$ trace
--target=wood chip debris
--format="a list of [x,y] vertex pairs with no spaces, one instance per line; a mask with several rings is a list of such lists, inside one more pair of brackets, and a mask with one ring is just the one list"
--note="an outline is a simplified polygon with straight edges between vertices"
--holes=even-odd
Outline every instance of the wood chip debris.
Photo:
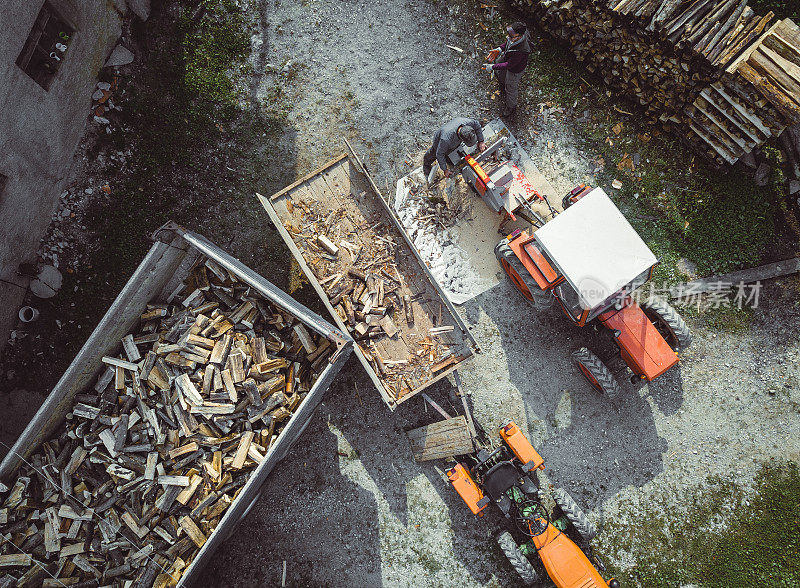
[[0,486],[0,586],[174,586],[212,533],[326,365],[336,347],[269,302],[214,261],[200,257],[181,286],[165,304],[150,304],[142,315],[137,331],[122,338],[119,355],[105,357],[95,383],[77,395],[62,431],[43,444],[18,471],[13,486]]
[[[324,290],[345,329],[351,333],[365,358],[369,361],[388,393],[398,399],[423,387],[437,375],[438,360],[448,354],[448,346],[454,343],[460,335],[451,324],[432,330],[438,337],[427,337],[426,327],[440,324],[441,318],[427,311],[422,305],[431,299],[419,300],[421,294],[412,291],[403,276],[403,245],[384,221],[358,224],[345,209],[329,211],[314,201],[295,200],[292,206],[294,223],[303,229],[299,232],[294,232],[293,236],[309,267]],[[451,366],[464,357],[455,358],[445,365]],[[297,335],[303,341],[302,325]],[[306,346],[306,351],[313,354],[313,350]],[[363,193],[355,198],[364,199]],[[424,353],[418,353],[426,345]]]

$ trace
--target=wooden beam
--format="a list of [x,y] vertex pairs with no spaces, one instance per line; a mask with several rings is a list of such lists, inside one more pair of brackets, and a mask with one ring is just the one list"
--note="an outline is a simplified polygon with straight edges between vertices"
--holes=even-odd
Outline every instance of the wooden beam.
[[690,293],[705,293],[719,290],[720,284],[735,285],[742,283],[752,283],[768,279],[789,275],[800,272],[800,258],[792,258],[786,260],[717,276],[691,281],[683,285],[673,287],[670,291],[671,296],[676,297]]
[[[338,163],[347,157],[347,153],[342,153],[342,154],[306,175],[297,180],[271,196],[270,195],[270,200],[275,200],[309,180],[329,168]],[[257,193],[257,197],[263,197]]]

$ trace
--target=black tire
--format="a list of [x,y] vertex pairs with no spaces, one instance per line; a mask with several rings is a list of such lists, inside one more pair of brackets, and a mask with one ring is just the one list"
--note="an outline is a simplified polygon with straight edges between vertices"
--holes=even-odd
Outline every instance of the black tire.
[[570,522],[581,537],[587,542],[594,538],[597,534],[597,529],[588,519],[583,511],[569,494],[563,488],[556,488],[553,492],[553,498],[565,516]]
[[531,563],[527,558],[520,550],[510,533],[506,531],[501,534],[497,537],[498,544],[505,555],[517,573],[526,585],[533,585],[539,583],[540,579],[539,575]]
[[640,306],[643,311],[673,349],[678,352],[686,351],[692,342],[692,337],[688,327],[685,322],[675,309],[664,300],[657,298],[651,298]]
[[621,391],[619,385],[613,375],[604,363],[593,353],[586,348],[582,348],[572,353],[572,358],[582,373],[593,387],[599,392],[605,394],[608,398],[613,399],[619,395]]
[[542,290],[509,246],[507,240],[503,239],[495,247],[495,254],[504,271],[516,289],[529,303],[535,309],[539,311],[548,309],[552,306],[554,298],[550,291]]

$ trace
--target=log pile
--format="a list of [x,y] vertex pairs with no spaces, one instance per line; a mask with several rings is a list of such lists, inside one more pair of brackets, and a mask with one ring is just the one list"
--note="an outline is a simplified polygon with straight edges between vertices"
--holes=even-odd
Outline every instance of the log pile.
[[[301,231],[292,226],[288,229],[343,325],[348,331],[388,392],[397,400],[417,391],[465,358],[459,354],[460,345],[450,338],[456,328],[442,320],[442,306],[438,304],[438,315],[426,311],[423,305],[436,303],[423,292],[413,292],[397,264],[404,244],[396,242],[385,221],[359,227],[358,231],[346,231],[345,208],[330,212],[317,201],[295,201],[292,210],[302,225]],[[365,193],[356,196],[357,201],[366,198]]]
[[684,138],[698,151],[719,162],[733,163],[770,139],[779,135],[787,123],[753,87],[737,77],[727,75],[701,91],[691,106],[686,108],[684,116],[673,115],[663,120],[674,133],[687,125],[694,134],[689,134]]
[[786,129],[779,138],[779,142],[784,156],[784,170],[787,184],[786,189],[787,193],[796,205],[800,206],[800,124]]
[[122,338],[120,355],[105,357],[95,386],[76,395],[62,433],[50,439],[25,462],[12,486],[0,494],[0,586],[173,586],[207,540],[311,388],[336,345],[307,331],[299,321],[273,305],[212,260],[199,258],[186,279],[164,304],[150,304],[142,315],[139,330]]
[[639,103],[653,119],[658,118],[666,127],[716,163],[731,163],[772,137],[777,137],[786,126],[800,120],[800,103],[791,97],[796,95],[800,35],[796,26],[789,20],[774,22],[774,14],[758,15],[747,5],[747,0],[514,0],[556,37],[570,44],[576,57],[601,76],[606,83]]
[[790,124],[800,124],[800,28],[788,19],[775,24],[753,45],[728,67],[728,71],[737,73],[753,85]]

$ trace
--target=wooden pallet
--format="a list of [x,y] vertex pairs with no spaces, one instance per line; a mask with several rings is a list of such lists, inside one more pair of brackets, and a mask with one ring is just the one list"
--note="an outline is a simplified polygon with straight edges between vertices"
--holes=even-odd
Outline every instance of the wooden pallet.
[[450,457],[474,452],[470,429],[465,417],[461,415],[456,417],[448,419],[415,429],[407,432],[414,459],[419,462]]

